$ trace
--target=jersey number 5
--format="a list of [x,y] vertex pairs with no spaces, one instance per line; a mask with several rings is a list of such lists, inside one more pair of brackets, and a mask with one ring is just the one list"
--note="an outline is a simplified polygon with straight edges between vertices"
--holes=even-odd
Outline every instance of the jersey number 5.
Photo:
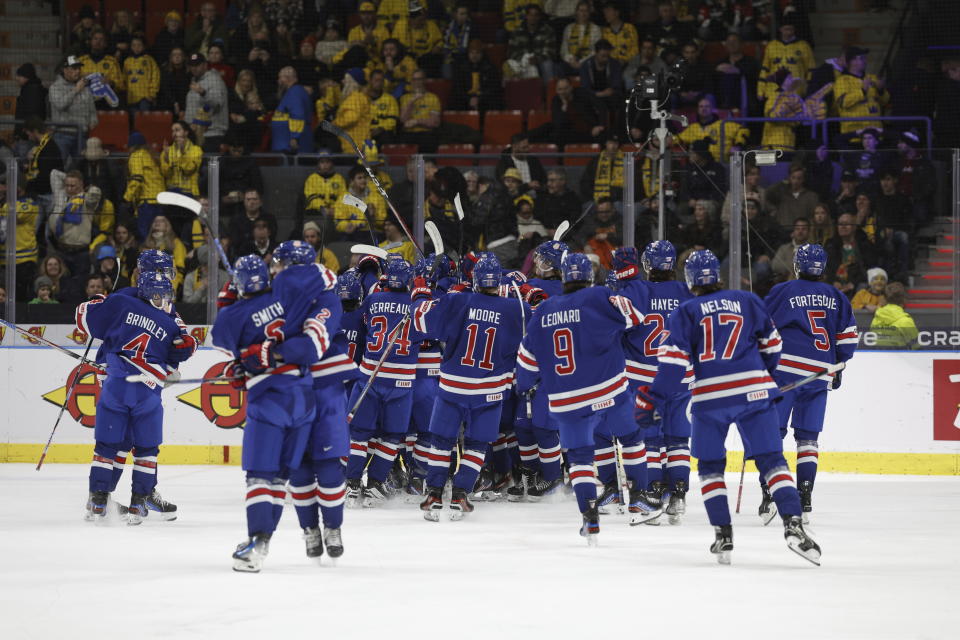
[[815,339],[814,346],[819,350],[827,352],[830,348],[829,334],[825,328],[818,323],[826,318],[826,312],[822,310],[808,310],[807,314],[810,330]]
[[[738,344],[743,323],[743,317],[737,314],[722,313],[717,316],[718,324],[723,325],[733,325],[720,359],[728,360],[732,358]],[[716,358],[714,320],[713,316],[704,316],[700,322],[703,333],[703,347],[700,357],[700,362],[712,361]]]

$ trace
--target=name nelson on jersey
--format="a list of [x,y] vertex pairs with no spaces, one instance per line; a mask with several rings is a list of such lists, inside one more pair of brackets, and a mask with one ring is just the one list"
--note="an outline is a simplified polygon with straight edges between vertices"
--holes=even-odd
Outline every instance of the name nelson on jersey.
[[721,298],[700,303],[701,313],[706,314],[714,313],[722,311],[729,311],[738,313],[742,313],[741,305],[740,301],[733,300],[729,300]]
[[807,294],[789,298],[791,308],[806,307],[820,307],[837,310],[837,301],[833,297],[820,294]]
[[250,316],[254,326],[259,327],[270,322],[275,319],[284,315],[284,309],[281,303],[277,301],[264,308],[257,311]]
[[567,309],[545,314],[541,319],[541,327],[549,327],[563,324],[580,323],[580,309]]
[[144,330],[161,341],[165,340],[168,334],[163,328],[159,327],[155,321],[149,318],[132,312],[128,312],[124,323]]

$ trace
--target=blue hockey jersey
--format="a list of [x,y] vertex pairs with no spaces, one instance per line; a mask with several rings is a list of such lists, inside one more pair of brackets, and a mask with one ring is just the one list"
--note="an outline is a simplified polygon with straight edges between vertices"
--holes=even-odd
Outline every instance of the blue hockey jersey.
[[529,309],[519,300],[472,292],[445,296],[439,300],[421,302],[414,311],[414,327],[418,331],[445,343],[440,370],[439,388],[441,393],[460,403],[479,404],[502,401],[504,393],[512,386],[517,352],[522,337],[524,313],[529,314]]
[[[627,377],[647,386],[652,383],[658,368],[658,350],[666,335],[667,322],[670,315],[683,302],[693,297],[686,285],[676,281],[654,282],[634,278],[620,281],[617,293],[631,300],[637,310],[643,313],[643,322],[641,327],[626,334],[624,340]],[[692,381],[692,369],[688,369],[687,381]]]
[[[826,283],[803,280],[796,280],[777,284],[763,301],[782,338],[782,351],[775,375],[776,380],[782,384],[806,377],[828,365],[846,361],[852,357],[858,343],[858,332],[851,305],[847,298],[834,287]],[[824,388],[829,382],[824,379],[809,383],[814,388]]]
[[[374,371],[392,335],[403,319],[411,310],[410,294],[406,292],[380,291],[368,295],[361,305],[366,332],[364,351],[360,366],[362,372],[368,375]],[[415,378],[420,344],[426,337],[412,327],[412,322],[408,321],[404,326],[379,372],[375,384],[390,386],[412,386],[412,382]],[[403,381],[410,381],[410,385],[397,385]]]
[[246,348],[271,338],[277,341],[273,351],[278,360],[277,366],[247,378],[246,385],[251,400],[275,387],[291,384],[313,385],[306,374],[308,366],[320,360],[317,346],[321,341],[321,335],[307,335],[314,331],[297,331],[291,335],[287,335],[285,309],[276,292],[271,289],[248,298],[241,298],[232,305],[221,310],[211,330],[212,344],[217,348],[235,358],[239,359]]
[[[116,348],[116,345],[112,344],[112,336],[107,336],[102,342],[94,359],[98,363],[106,363],[106,354]],[[139,295],[137,287],[130,286],[119,289],[109,295],[119,295],[139,299]],[[176,311],[175,307],[172,303],[168,315],[180,326],[180,333],[186,333],[187,328],[186,325]]]
[[[103,340],[102,349],[107,367],[107,375],[120,377],[144,374],[160,381],[173,369],[167,365],[172,341],[181,336],[180,328],[175,320],[166,312],[139,298],[126,295],[112,295],[102,299],[96,299],[80,304],[76,311],[77,326],[88,335]],[[150,380],[147,385],[159,391],[159,386]]]
[[526,283],[533,287],[537,287],[544,290],[545,293],[550,297],[556,297],[563,294],[563,282],[559,279],[545,279],[536,277],[528,280]]
[[359,306],[351,311],[344,311],[341,317],[341,327],[340,332],[346,339],[346,344],[347,354],[355,363],[360,364],[364,349],[363,344],[365,340],[365,326],[363,320],[363,311]]
[[517,356],[517,372],[518,390],[525,393],[539,382],[538,393],[547,393],[549,411],[557,413],[582,411],[587,412],[612,406],[615,397],[628,388],[622,342],[623,332],[641,325],[642,316],[627,298],[611,294],[606,287],[589,287],[547,299],[536,308],[528,325],[528,331]]
[[749,291],[723,290],[696,297],[683,303],[669,316],[667,341],[660,347],[658,373],[651,388],[651,395],[659,403],[680,390],[687,366],[692,365],[695,377],[692,394],[691,411],[695,413],[708,411],[712,408],[729,406],[775,397],[779,392],[771,374],[775,370],[781,349],[781,339],[759,297]]

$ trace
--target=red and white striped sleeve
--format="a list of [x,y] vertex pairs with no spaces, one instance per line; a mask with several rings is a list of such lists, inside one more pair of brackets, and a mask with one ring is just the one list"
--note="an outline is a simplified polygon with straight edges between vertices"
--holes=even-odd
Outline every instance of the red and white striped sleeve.
[[427,323],[426,325],[427,316],[437,301],[435,300],[421,302],[415,309],[412,315],[412,319],[414,324],[414,329],[419,332],[425,334],[427,333]]
[[523,368],[533,373],[538,373],[539,369],[536,356],[531,352],[522,344],[521,344],[518,352],[517,363]]
[[624,316],[626,327],[628,329],[639,326],[643,319],[643,315],[637,310],[629,299],[623,296],[610,296],[609,299],[612,305]]
[[774,328],[767,337],[759,339],[759,348],[760,352],[766,354],[779,353],[782,349],[782,341],[779,332]]

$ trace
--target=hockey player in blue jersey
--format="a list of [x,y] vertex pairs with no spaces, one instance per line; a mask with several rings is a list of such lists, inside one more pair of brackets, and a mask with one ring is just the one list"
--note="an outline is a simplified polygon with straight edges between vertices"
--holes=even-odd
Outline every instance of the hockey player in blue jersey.
[[[834,287],[821,281],[828,261],[825,250],[818,244],[806,244],[797,249],[794,259],[794,268],[798,279],[777,284],[765,298],[765,305],[781,335],[783,350],[773,379],[781,386],[811,375],[832,364],[849,361],[858,345],[858,333],[855,319],[848,299]],[[792,427],[797,448],[797,480],[805,524],[812,507],[812,494],[818,463],[818,437],[823,427],[828,387],[839,388],[841,379],[839,370],[830,382],[825,379],[812,382],[785,393],[777,406],[781,436],[785,436],[788,426]],[[759,511],[766,525],[777,512],[764,484],[764,498]]]
[[341,319],[341,331],[347,340],[348,354],[355,363],[359,364],[363,353],[364,334],[365,330],[360,304],[364,296],[363,286],[359,276],[359,272],[355,269],[349,269],[338,277],[336,291],[341,303],[342,314]]
[[[413,316],[414,327],[417,331],[445,344],[439,379],[439,390],[430,420],[430,446],[427,451],[429,466],[426,482],[427,494],[420,506],[426,520],[437,521],[443,506],[442,493],[461,424],[464,424],[463,450],[458,471],[454,477],[450,506],[452,519],[458,519],[475,509],[467,496],[474,488],[489,446],[498,437],[503,399],[512,386],[517,350],[521,341],[525,312],[516,301],[500,297],[501,265],[494,255],[486,255],[473,268],[473,292],[445,296],[437,301],[425,301],[416,306]],[[414,301],[431,297],[430,289],[421,285],[413,290]]]
[[534,261],[535,277],[529,279],[527,283],[530,287],[542,289],[546,296],[557,296],[563,294],[563,283],[561,277],[561,263],[563,255],[570,250],[566,243],[555,240],[549,240],[540,244],[534,251]]
[[[138,280],[138,296],[116,295],[96,298],[77,307],[76,325],[88,335],[103,340],[107,374],[97,405],[95,432],[96,443],[89,478],[88,510],[94,520],[105,517],[108,499],[115,486],[115,466],[120,448],[136,447],[131,498],[127,519],[128,524],[138,525],[147,514],[147,501],[154,492],[157,480],[157,456],[162,439],[163,410],[160,396],[162,385],[173,368],[169,365],[186,361],[196,350],[196,341],[181,339],[180,328],[169,313],[174,293],[170,280],[160,273],[144,273]],[[133,375],[143,375],[143,381],[129,383],[126,378]]]
[[257,255],[239,257],[234,266],[234,277],[240,298],[237,302],[221,310],[211,330],[212,341],[215,347],[231,355],[236,360],[226,369],[226,373],[240,378],[237,383],[246,385],[246,422],[243,435],[242,467],[246,475],[246,508],[248,539],[238,545],[233,555],[235,571],[259,572],[269,549],[269,541],[281,515],[286,495],[286,483],[290,470],[299,466],[303,457],[315,412],[315,397],[308,368],[320,358],[318,350],[329,337],[323,323],[311,317],[299,321],[304,324],[287,323],[286,311],[278,293],[271,289],[267,266]]
[[[359,378],[357,366],[349,355],[348,340],[339,330],[343,307],[336,292],[336,276],[324,266],[316,263],[316,253],[307,242],[294,240],[282,243],[274,250],[271,263],[274,290],[287,312],[287,321],[297,322],[301,301],[308,302],[306,316],[320,322],[324,330],[316,347],[320,360],[310,365],[316,408],[304,456],[298,468],[292,470],[289,477],[290,493],[303,532],[307,557],[320,557],[325,550],[334,559],[344,554],[341,531],[345,493],[345,474],[341,459],[349,454],[349,437],[346,422],[346,397],[344,381]],[[323,517],[323,531],[319,528],[321,512]]]
[[[361,477],[367,462],[368,448],[372,454],[367,474],[367,486],[362,488],[362,504],[366,507],[378,507],[388,498],[388,491],[384,484],[408,429],[413,398],[412,389],[415,378],[420,343],[425,337],[411,327],[409,288],[413,278],[413,267],[400,257],[388,259],[385,268],[385,290],[368,294],[361,304],[366,332],[363,358],[360,363],[361,372],[370,377],[385,354],[385,359],[362,402],[358,406],[350,424],[350,453],[347,469],[347,501],[354,504],[361,498]],[[359,384],[354,387],[347,407],[355,407],[363,392],[363,386]],[[389,352],[385,352],[392,339],[393,345]]]
[[811,562],[819,564],[820,548],[803,528],[799,495],[784,458],[774,400],[780,395],[772,376],[779,359],[781,339],[760,299],[754,293],[720,289],[719,261],[710,250],[694,251],[685,263],[686,281],[695,298],[685,302],[669,316],[667,341],[660,347],[658,372],[650,391],[652,402],[662,413],[669,400],[685,388],[684,378],[688,365],[693,367],[695,378],[691,402],[692,424],[692,453],[698,460],[701,490],[709,521],[715,528],[715,540],[711,549],[721,564],[729,564],[733,538],[724,474],[726,466],[725,440],[731,423],[736,423],[745,447],[745,453],[754,459],[783,518],[785,537],[789,548]]
[[[568,451],[569,474],[583,520],[581,531],[591,545],[595,544],[599,526],[594,466],[594,433],[599,428],[605,428],[629,447],[640,443],[640,432],[633,420],[633,398],[629,396],[621,338],[625,331],[640,326],[643,318],[628,299],[611,294],[605,287],[591,287],[592,264],[584,254],[570,253],[561,262],[564,295],[549,298],[541,303],[534,312],[517,358],[518,391],[525,392],[537,386],[537,394],[546,397],[551,417],[558,426],[561,443]],[[631,493],[631,502],[642,503],[643,497],[636,466],[629,464],[626,473],[634,483]],[[634,513],[630,524],[638,524],[649,517],[648,513]]]

